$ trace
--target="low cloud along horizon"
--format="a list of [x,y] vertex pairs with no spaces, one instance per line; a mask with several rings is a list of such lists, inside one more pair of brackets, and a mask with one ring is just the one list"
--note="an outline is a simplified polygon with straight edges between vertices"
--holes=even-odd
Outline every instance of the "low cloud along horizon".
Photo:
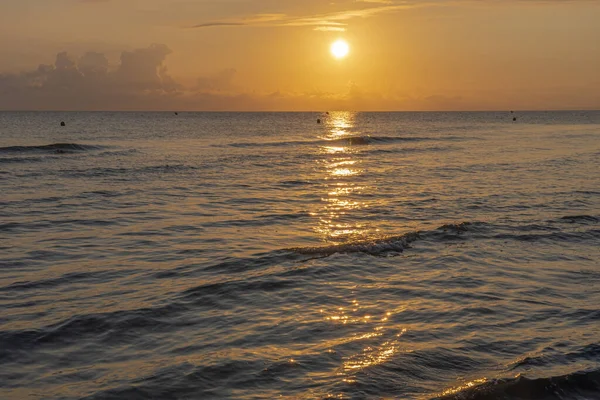
[[[331,93],[320,91],[305,93],[283,92],[261,92],[244,88],[235,82],[237,72],[235,68],[228,68],[216,71],[211,75],[197,77],[195,84],[186,86],[170,75],[166,63],[168,56],[173,52],[166,44],[154,44],[147,47],[128,51],[123,51],[117,64],[112,65],[103,53],[90,51],[75,59],[66,52],[59,52],[53,65],[41,64],[36,68],[16,73],[0,73],[0,110],[83,110],[212,111],[303,111],[326,110],[394,110],[403,111],[504,109],[513,108],[529,109],[526,96],[521,103],[501,104],[488,102],[483,98],[470,98],[459,95],[439,93],[432,93],[422,97],[415,97],[400,91],[384,94],[370,92],[352,82],[348,82],[347,90],[341,93]],[[593,108],[598,106],[597,98],[580,99],[574,89],[570,106],[561,108]],[[570,102],[564,96],[555,105],[549,95],[544,108],[555,109]],[[539,104],[539,100],[532,98],[531,104]]]

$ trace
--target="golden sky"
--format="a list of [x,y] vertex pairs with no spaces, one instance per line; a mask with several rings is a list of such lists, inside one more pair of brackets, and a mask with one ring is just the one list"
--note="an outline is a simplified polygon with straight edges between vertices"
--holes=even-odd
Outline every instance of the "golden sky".
[[[294,110],[496,110],[519,109],[600,109],[600,0],[478,0],[468,1],[436,0],[414,1],[377,0],[1,0],[0,11],[0,109]],[[338,60],[330,55],[330,44],[341,37],[351,46],[349,56]]]

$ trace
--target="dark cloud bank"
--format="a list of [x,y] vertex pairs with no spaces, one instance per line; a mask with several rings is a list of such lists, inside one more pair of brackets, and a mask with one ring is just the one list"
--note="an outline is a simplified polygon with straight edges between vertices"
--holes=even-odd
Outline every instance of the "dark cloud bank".
[[181,88],[169,75],[163,61],[171,51],[166,45],[153,45],[147,48],[123,52],[118,67],[111,70],[107,57],[102,53],[88,52],[76,62],[65,52],[57,54],[54,65],[40,65],[37,69],[16,74],[0,74],[0,109],[17,110],[33,109],[37,110],[94,109],[131,109],[157,106],[168,98],[176,97]]

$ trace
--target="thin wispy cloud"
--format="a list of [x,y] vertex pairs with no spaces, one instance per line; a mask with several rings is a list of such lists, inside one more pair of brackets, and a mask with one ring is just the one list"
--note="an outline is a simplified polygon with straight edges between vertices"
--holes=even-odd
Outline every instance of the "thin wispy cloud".
[[312,27],[316,30],[325,31],[343,31],[348,22],[353,19],[368,18],[381,14],[388,13],[410,8],[421,7],[422,5],[415,3],[402,2],[401,4],[387,0],[363,0],[362,3],[372,3],[378,5],[333,12],[310,15],[301,15],[297,16],[285,14],[259,14],[235,20],[211,21],[195,25],[191,28],[225,27],[230,26],[281,27],[301,27],[303,26]]
[[193,26],[193,28],[202,28],[217,27],[238,26],[243,26],[248,24],[241,22],[207,22],[209,23],[204,23]]
[[394,4],[394,1],[392,0],[359,0],[359,2],[368,3],[386,4]]
[[319,26],[314,28],[315,31],[332,32],[345,32],[346,30],[347,29],[343,27],[329,26]]
[[412,8],[414,7],[411,5],[392,5],[388,6],[382,6],[359,9],[350,10],[338,12],[322,14],[308,17],[291,18],[281,23],[280,26],[303,26],[342,25],[353,19],[366,18],[372,17],[379,14],[387,13],[397,11],[401,9]]
[[499,2],[495,0],[423,0],[419,1],[411,0],[356,0],[351,3],[347,3],[347,9],[333,12],[318,13],[310,15],[295,15],[287,13],[265,13],[250,15],[245,17],[203,22],[193,26],[190,28],[235,27],[243,26],[252,27],[311,27],[315,30],[322,31],[344,31],[351,20],[371,18],[383,14],[392,13],[415,8],[471,4],[479,5],[484,3],[497,5],[511,3],[548,4],[553,4],[583,2],[591,2],[597,0],[515,0],[504,2]]
[[286,14],[272,13],[268,14],[257,14],[238,19],[231,19],[205,22],[193,26],[190,28],[201,28],[224,27],[235,27],[252,25],[253,26],[265,26],[274,24],[287,18]]

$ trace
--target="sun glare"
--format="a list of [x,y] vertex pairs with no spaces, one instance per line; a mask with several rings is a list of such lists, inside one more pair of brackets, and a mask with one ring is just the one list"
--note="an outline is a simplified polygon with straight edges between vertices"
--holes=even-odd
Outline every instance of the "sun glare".
[[341,59],[347,56],[349,52],[350,48],[347,42],[341,39],[336,41],[331,45],[331,54],[337,59]]

